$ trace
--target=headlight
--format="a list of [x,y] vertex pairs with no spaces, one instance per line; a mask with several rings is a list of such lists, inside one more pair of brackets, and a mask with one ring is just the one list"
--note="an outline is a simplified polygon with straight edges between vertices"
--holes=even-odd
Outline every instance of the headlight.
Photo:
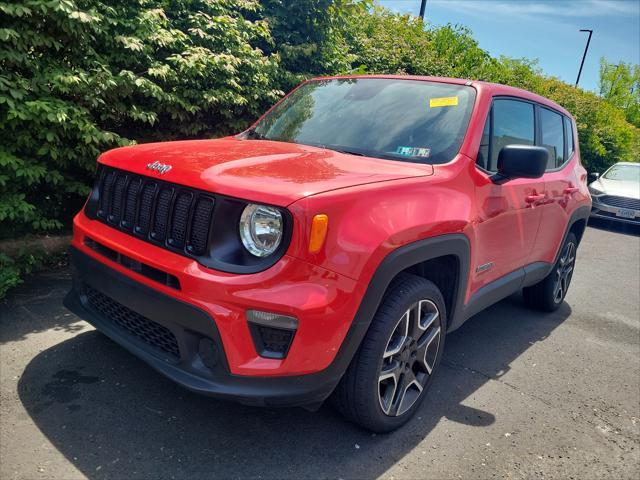
[[283,231],[283,220],[281,212],[275,208],[263,205],[249,204],[245,208],[241,216],[239,226],[240,237],[245,248],[252,254],[258,257],[265,257],[273,253],[281,243]]

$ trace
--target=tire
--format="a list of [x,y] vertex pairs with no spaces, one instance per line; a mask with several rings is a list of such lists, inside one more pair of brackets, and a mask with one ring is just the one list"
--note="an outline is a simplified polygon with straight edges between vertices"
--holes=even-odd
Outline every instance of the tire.
[[346,418],[371,431],[380,433],[392,431],[406,423],[415,413],[424,399],[441,360],[446,330],[446,311],[443,296],[433,283],[420,277],[408,274],[400,274],[389,286],[362,342],[352,361],[331,398],[333,404]]
[[569,232],[560,252],[558,259],[554,265],[551,272],[542,280],[538,283],[523,289],[523,295],[525,303],[529,308],[550,312],[557,310],[562,304],[569,288],[575,266],[576,254],[578,244],[577,238],[573,232]]

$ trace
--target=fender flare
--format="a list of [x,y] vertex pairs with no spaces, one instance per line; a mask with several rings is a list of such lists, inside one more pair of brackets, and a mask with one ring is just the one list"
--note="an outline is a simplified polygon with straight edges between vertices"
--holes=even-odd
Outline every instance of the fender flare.
[[417,241],[400,247],[390,252],[379,264],[371,279],[350,327],[334,360],[329,368],[341,376],[346,370],[359,347],[390,283],[400,272],[412,266],[425,261],[448,255],[452,255],[458,258],[458,275],[456,287],[451,304],[451,311],[447,313],[448,327],[463,311],[464,299],[466,291],[470,265],[470,244],[468,238],[463,234],[446,234]]
[[555,265],[560,255],[564,244],[569,233],[577,222],[581,220],[585,220],[585,228],[588,223],[588,219],[590,215],[591,210],[591,206],[581,206],[576,209],[571,215],[567,224],[562,240],[559,245],[552,265]]

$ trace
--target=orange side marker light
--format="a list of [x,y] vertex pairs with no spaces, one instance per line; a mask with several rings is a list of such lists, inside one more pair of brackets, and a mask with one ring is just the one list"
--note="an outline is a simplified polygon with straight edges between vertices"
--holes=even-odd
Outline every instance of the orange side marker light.
[[318,214],[313,217],[310,236],[309,247],[309,253],[318,253],[322,247],[324,243],[326,237],[328,225],[328,216],[325,214]]

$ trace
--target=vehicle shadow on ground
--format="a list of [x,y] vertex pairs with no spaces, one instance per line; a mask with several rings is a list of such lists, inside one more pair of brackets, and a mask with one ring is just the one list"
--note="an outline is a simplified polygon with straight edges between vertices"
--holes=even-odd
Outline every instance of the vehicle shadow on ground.
[[424,439],[443,418],[480,428],[494,423],[496,412],[479,410],[463,405],[464,401],[488,381],[497,380],[509,370],[511,362],[536,342],[544,341],[572,312],[566,303],[553,315],[525,310],[518,295],[496,305],[470,320],[460,329],[447,337],[443,364],[428,396],[413,421],[397,432],[385,435],[373,435],[345,421],[326,404],[316,414],[300,409],[261,409],[218,401],[189,393],[165,379],[135,357],[96,331],[85,332],[42,352],[28,364],[18,384],[19,397],[34,422],[55,447],[88,478],[200,478],[204,477],[333,478],[372,478],[383,474]]

